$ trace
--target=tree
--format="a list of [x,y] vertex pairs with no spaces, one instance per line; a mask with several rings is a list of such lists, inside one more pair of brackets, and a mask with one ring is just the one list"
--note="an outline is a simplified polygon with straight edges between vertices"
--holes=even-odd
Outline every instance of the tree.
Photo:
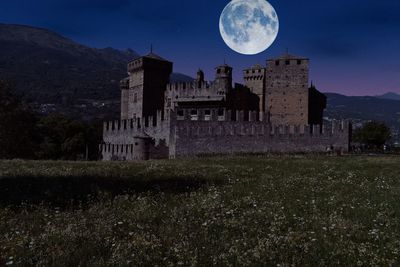
[[22,158],[26,159],[34,157],[36,146],[37,137],[36,132],[36,117],[32,111],[28,107],[24,106],[20,99],[13,94],[14,88],[12,84],[8,82],[0,80],[0,158],[5,159]]
[[391,131],[389,127],[385,123],[372,121],[367,123],[362,127],[355,130],[353,136],[353,140],[360,143],[367,145],[370,147],[380,148],[387,142],[391,139]]
[[100,125],[96,123],[90,124],[72,120],[60,115],[52,115],[42,118],[39,122],[38,127],[40,131],[41,139],[40,149],[37,155],[38,158],[43,159],[51,159],[56,160],[60,159],[69,160],[77,160],[86,158],[86,152],[89,160],[97,160],[99,156],[98,146],[102,140],[102,130]]

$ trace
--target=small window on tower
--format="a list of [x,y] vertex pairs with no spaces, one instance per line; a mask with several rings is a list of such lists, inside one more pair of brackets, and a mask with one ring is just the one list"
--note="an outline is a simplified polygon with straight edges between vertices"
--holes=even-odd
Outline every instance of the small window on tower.
[[205,114],[204,119],[206,121],[210,121],[211,119],[211,110],[205,110],[204,116]]
[[194,120],[192,121],[196,120],[197,122],[198,118],[198,110],[194,109],[192,109],[191,112],[191,120]]
[[217,74],[220,74],[221,73],[221,69],[217,69]]
[[134,98],[133,102],[136,103],[137,101],[137,93],[134,93]]
[[218,117],[218,121],[224,121],[225,117],[224,116],[224,110],[223,108],[219,108],[217,112]]
[[280,62],[277,60],[276,62],[275,60],[275,65],[278,66],[279,66]]
[[290,65],[290,61],[288,60],[286,60],[285,63],[286,65]]
[[177,111],[177,115],[181,117],[185,116],[184,115],[184,111],[181,109]]
[[171,98],[168,98],[167,103],[167,107],[171,107]]
[[297,65],[301,65],[302,63],[302,61],[301,60],[297,60]]

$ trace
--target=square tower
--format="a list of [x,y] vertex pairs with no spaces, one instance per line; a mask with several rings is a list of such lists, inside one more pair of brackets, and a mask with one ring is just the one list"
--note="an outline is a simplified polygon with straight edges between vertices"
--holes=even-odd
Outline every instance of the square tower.
[[128,86],[121,86],[121,119],[130,119],[136,117],[156,116],[158,110],[163,110],[164,106],[164,95],[173,67],[173,63],[168,61],[153,53],[147,55],[134,60],[128,64],[129,84],[128,89],[125,88]]
[[309,124],[309,91],[308,87],[309,79],[309,59],[290,55],[288,54],[278,58],[267,60],[267,64],[265,84],[265,108],[269,115],[270,123],[277,125],[305,125]]
[[243,75],[245,84],[245,86],[249,88],[252,93],[256,94],[259,98],[259,111],[265,112],[265,83],[266,69],[260,65],[256,65],[252,67],[243,71]]

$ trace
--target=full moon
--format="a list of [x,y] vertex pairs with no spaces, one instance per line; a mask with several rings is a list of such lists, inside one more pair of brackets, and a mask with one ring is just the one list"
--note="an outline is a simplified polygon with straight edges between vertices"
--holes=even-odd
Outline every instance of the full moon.
[[275,10],[271,4],[265,0],[232,0],[224,9],[220,17],[219,26],[221,35],[225,43],[233,50],[239,53],[247,55],[252,55],[260,53],[264,51],[272,45],[278,35],[279,27],[279,22],[277,14]]

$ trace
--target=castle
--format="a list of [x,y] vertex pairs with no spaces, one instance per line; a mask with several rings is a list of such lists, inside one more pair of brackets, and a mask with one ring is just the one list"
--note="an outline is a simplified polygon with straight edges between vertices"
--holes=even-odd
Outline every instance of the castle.
[[243,71],[245,85],[236,84],[232,87],[232,68],[225,64],[216,68],[214,81],[210,82],[205,81],[203,72],[199,69],[195,81],[183,83],[170,83],[169,78],[173,69],[172,63],[151,52],[147,55],[136,59],[128,64],[128,77],[121,81],[121,120],[103,123],[103,142],[100,146],[103,160],[141,160],[183,157],[204,154],[257,153],[323,152],[332,147],[346,152],[349,147],[351,129],[348,122],[333,121],[331,125],[323,125],[323,112],[326,106],[326,97],[313,86],[309,87],[309,60],[287,54],[275,59],[267,60],[266,67],[257,65]]

